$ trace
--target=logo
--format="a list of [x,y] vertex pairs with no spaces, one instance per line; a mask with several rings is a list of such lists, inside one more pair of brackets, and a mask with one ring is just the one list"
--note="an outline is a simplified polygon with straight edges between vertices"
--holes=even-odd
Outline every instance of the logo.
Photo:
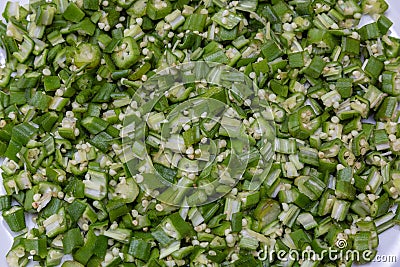
[[267,261],[272,262],[277,260],[282,262],[293,261],[299,262],[310,261],[320,261],[325,260],[333,262],[340,260],[346,262],[371,262],[390,263],[397,262],[397,257],[394,255],[378,255],[373,251],[368,249],[361,251],[350,249],[348,246],[347,240],[339,238],[335,243],[335,247],[328,247],[317,252],[309,246],[302,251],[290,249],[289,251],[283,250],[275,250],[273,244],[270,246],[265,245],[262,249],[257,251],[256,257],[261,261]]
[[244,74],[226,65],[200,61],[181,64],[162,70],[148,79],[135,93],[125,116],[122,131],[123,160],[140,187],[148,194],[166,204],[177,206],[198,206],[215,201],[231,191],[240,180],[247,179],[249,190],[257,190],[270,169],[274,147],[275,129],[271,110],[267,101],[263,96],[263,90],[259,90],[253,81]]

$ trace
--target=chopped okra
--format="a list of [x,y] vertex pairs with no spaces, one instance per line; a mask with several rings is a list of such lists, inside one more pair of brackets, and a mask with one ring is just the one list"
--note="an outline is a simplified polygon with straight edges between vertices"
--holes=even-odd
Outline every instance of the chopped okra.
[[[348,266],[370,262],[378,252],[379,234],[400,223],[400,210],[397,206],[400,194],[400,40],[392,35],[393,24],[384,12],[392,7],[384,0],[273,0],[269,1],[247,0],[232,1],[224,0],[31,0],[27,6],[7,1],[0,24],[0,132],[1,179],[5,194],[0,197],[0,211],[15,239],[5,258],[9,266],[28,266],[32,261],[41,266],[303,266]],[[359,22],[367,15],[371,21],[363,26]]]

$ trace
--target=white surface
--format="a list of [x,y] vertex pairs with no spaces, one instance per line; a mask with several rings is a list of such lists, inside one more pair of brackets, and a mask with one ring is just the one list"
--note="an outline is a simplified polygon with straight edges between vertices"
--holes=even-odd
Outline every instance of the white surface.
[[[366,265],[361,266],[374,267],[396,267],[400,266],[400,230],[398,226],[397,226],[385,232],[379,236],[380,244],[378,248],[378,255],[385,257],[395,257],[397,262],[372,262]],[[12,244],[13,239],[9,229],[5,222],[0,215],[0,267],[6,267],[7,265],[5,258],[6,254],[10,248]],[[387,0],[390,6],[388,11],[386,15],[394,22],[393,30],[395,31],[394,35],[400,36],[400,0]],[[3,11],[7,0],[0,0],[0,12],[1,14]],[[2,182],[0,176],[0,193],[3,194],[4,190],[2,187]],[[28,3],[28,0],[21,0],[18,2],[24,4]],[[2,17],[0,13],[0,17]]]

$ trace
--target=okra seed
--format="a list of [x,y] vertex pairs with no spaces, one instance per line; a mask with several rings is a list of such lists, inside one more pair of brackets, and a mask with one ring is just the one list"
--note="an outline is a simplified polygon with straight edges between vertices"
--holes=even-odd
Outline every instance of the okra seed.
[[107,253],[105,257],[105,262],[110,262],[114,259],[113,258],[112,254],[108,253]]
[[131,213],[134,218],[136,218],[139,214],[137,210],[132,210]]
[[9,119],[14,120],[16,119],[16,114],[14,112],[10,112],[8,116]]
[[87,223],[83,223],[85,224],[82,224],[82,228],[84,231],[88,231],[89,229],[89,225]]
[[161,204],[156,204],[155,209],[158,211],[163,211],[164,210],[164,206]]
[[119,255],[119,249],[115,247],[112,249],[112,253],[114,257],[115,255],[115,257]]
[[238,190],[235,186],[233,189],[232,187],[231,194],[235,196],[236,194],[237,196]]
[[232,234],[228,234],[226,237],[226,241],[229,245],[229,243],[233,243],[235,241],[233,235]]
[[114,221],[110,227],[110,229],[114,230],[118,228],[118,223]]
[[146,208],[149,204],[149,201],[145,199],[143,201],[142,199],[141,205],[142,203],[142,207]]
[[288,211],[289,209],[289,207],[287,203],[282,203],[282,207],[284,211]]
[[209,242],[202,242],[198,245],[200,245],[200,247],[205,248],[208,246]]
[[338,164],[336,167],[337,171],[343,170],[345,168],[342,164]]
[[36,194],[33,196],[33,200],[37,202],[38,201],[40,200],[41,196],[41,194]]

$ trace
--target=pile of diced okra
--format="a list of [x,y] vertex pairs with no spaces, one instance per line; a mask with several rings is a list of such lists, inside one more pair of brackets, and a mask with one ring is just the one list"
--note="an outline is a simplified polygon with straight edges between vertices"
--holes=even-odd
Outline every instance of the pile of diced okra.
[[[7,55],[0,68],[0,148],[2,179],[6,194],[0,197],[1,216],[14,233],[14,241],[6,257],[9,266],[25,266],[32,260],[43,266],[67,266],[349,266],[355,261],[364,262],[374,259],[379,241],[378,234],[400,222],[400,211],[395,209],[400,190],[400,134],[398,105],[400,92],[400,41],[389,35],[392,23],[383,13],[389,8],[385,0],[241,0],[237,1],[215,0],[194,1],[186,0],[31,0],[29,5],[7,2],[3,15],[5,22],[0,24],[1,45]],[[259,187],[253,188],[249,182],[259,161],[260,133],[254,123],[260,114],[249,109],[249,100],[244,100],[228,89],[217,90],[193,83],[165,94],[149,117],[145,148],[164,179],[174,182],[189,179],[194,184],[201,183],[202,179],[218,179],[217,167],[224,166],[229,158],[229,150],[236,143],[222,133],[218,119],[202,118],[184,126],[177,139],[183,141],[188,159],[196,159],[199,143],[216,140],[221,151],[208,173],[188,175],[177,169],[165,160],[159,127],[165,120],[157,120],[157,115],[168,115],[175,106],[196,98],[206,97],[217,99],[227,104],[242,127],[255,156],[251,156],[243,176],[227,195],[207,205],[180,207],[161,202],[140,187],[141,179],[130,174],[123,147],[121,131],[128,107],[133,107],[131,99],[144,83],[162,69],[192,61],[206,61],[227,65],[250,77],[258,89],[253,100],[270,102],[265,109],[274,115],[267,118],[274,126],[275,136],[272,162]],[[259,251],[324,251],[328,250],[368,252],[368,259],[329,258],[327,252],[320,258],[295,258],[261,257]],[[364,15],[373,19],[365,26],[358,25]]]

